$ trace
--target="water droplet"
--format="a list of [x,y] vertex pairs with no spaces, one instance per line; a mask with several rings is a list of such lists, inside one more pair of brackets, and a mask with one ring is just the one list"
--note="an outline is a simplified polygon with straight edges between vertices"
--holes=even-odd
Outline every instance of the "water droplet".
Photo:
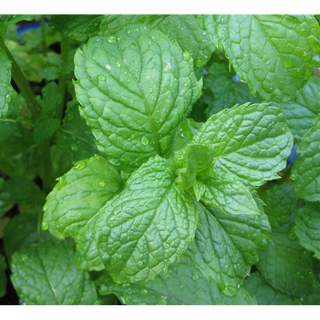
[[190,53],[188,51],[184,51],[183,54],[183,56],[184,60],[188,61],[190,58]]
[[73,304],[74,303],[74,299],[72,298],[68,298],[68,302],[69,304]]
[[8,103],[11,101],[11,97],[10,94],[7,94],[5,98],[5,102]]
[[151,87],[150,86],[149,91],[150,94],[153,93],[153,88]]
[[99,75],[98,78],[100,81],[105,81],[106,79],[103,75]]
[[106,68],[107,70],[111,70],[111,66],[107,64],[106,63]]
[[41,226],[43,230],[48,230],[49,226],[47,222],[43,221],[42,222]]
[[195,274],[195,275],[192,276],[192,279],[195,280],[199,279],[199,276]]
[[41,298],[41,294],[37,294],[39,295],[36,295],[36,300],[38,300],[38,302]]
[[140,260],[138,263],[139,266],[142,266],[143,264],[142,260],[141,262]]
[[181,284],[180,287],[182,289],[185,287]]
[[144,145],[148,145],[149,143],[149,139],[144,136],[141,140],[141,143]]
[[148,292],[148,290],[146,289],[142,289],[142,293],[147,294]]
[[84,169],[86,167],[86,163],[82,162],[78,162],[80,163],[76,164],[75,168],[74,166],[75,170],[77,170],[78,171]]
[[71,291],[72,287],[72,285],[68,285],[66,288],[66,291],[69,292]]
[[100,187],[105,187],[105,182],[104,181],[100,181],[99,184]]
[[116,38],[115,36],[110,36],[110,38],[109,36],[107,40],[108,42],[108,43],[112,44],[116,44],[117,43]]

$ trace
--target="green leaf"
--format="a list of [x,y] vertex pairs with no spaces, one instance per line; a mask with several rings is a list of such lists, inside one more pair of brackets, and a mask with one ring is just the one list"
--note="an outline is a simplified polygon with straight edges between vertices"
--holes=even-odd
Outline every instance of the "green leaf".
[[264,214],[261,204],[258,198],[257,203],[259,205],[260,215],[249,215],[245,214],[239,215],[225,214],[216,209],[210,209],[200,206],[200,218],[199,223],[194,240],[186,253],[193,261],[194,267],[202,273],[207,278],[212,278],[218,285],[221,291],[228,295],[235,295],[244,279],[250,271],[250,267],[258,261],[258,252],[266,247],[266,238],[268,238],[270,233],[270,227],[268,223],[267,218]]
[[23,247],[26,247],[33,243],[49,241],[49,240],[57,242],[58,240],[52,236],[48,231],[38,230],[38,218],[34,215],[27,213],[20,213],[12,218],[6,226],[4,230],[4,246],[7,258],[9,263],[11,263],[11,257],[13,253],[19,250]]
[[35,119],[33,135],[35,143],[37,143],[50,139],[51,136],[59,129],[60,125],[60,120],[51,118],[46,115],[41,115]]
[[56,30],[62,33],[64,37],[70,38],[83,42],[96,35],[97,35],[101,21],[102,15],[52,15],[50,22],[50,26]]
[[303,88],[313,73],[313,67],[319,65],[319,59],[317,56],[320,50],[320,45],[318,39],[320,36],[320,29],[318,23],[314,17],[310,15],[221,15],[215,17],[215,28],[216,34],[213,38],[218,37],[219,45],[223,46],[228,57],[239,77],[247,82],[252,93],[258,92],[264,98],[269,101],[276,97],[284,101],[288,101],[295,98],[299,90]]
[[3,49],[0,48],[0,72],[0,118],[5,118],[9,107],[9,104],[15,91],[13,89],[11,85],[11,63],[7,57]]
[[320,201],[320,169],[319,165],[320,159],[320,114],[316,119],[313,125],[309,131],[303,136],[302,142],[299,146],[297,152],[299,156],[295,162],[292,169],[291,177],[294,181],[293,187],[296,196],[308,201]]
[[266,249],[260,252],[260,258],[257,267],[264,279],[275,289],[289,296],[300,297],[314,293],[319,288],[319,284],[314,273],[312,260],[310,256],[306,255],[306,251],[299,243],[292,229],[292,222],[276,228],[272,228],[271,239],[267,241],[268,243]]
[[0,298],[4,296],[6,294],[7,276],[5,272],[6,268],[7,270],[7,265],[4,257],[1,253],[0,256]]
[[100,269],[104,266],[116,283],[136,282],[141,281],[145,283],[152,280],[155,276],[178,259],[188,247],[193,239],[198,220],[198,212],[190,195],[180,191],[177,187],[171,165],[164,159],[156,156],[143,165],[130,176],[123,191],[117,195],[103,206],[98,213],[95,220],[91,220],[80,232],[79,236],[76,238],[78,255],[83,266],[90,269]]
[[6,214],[14,205],[14,203],[11,198],[9,193],[6,189],[6,183],[1,177],[0,179],[0,218]]
[[248,103],[241,106],[235,106],[232,108],[223,110],[218,113],[211,116],[202,126],[193,139],[193,143],[201,144],[209,146],[213,149],[214,155],[214,167],[238,176],[245,185],[257,186],[262,185],[265,181],[279,178],[277,172],[281,171],[286,165],[286,159],[290,155],[293,144],[293,138],[286,124],[286,120],[281,109],[265,104],[251,104]]
[[243,286],[249,293],[251,296],[256,298],[258,305],[301,305],[299,299],[283,294],[275,289],[271,286],[261,277],[260,273],[256,271],[256,272],[250,274],[250,276],[244,281]]
[[207,170],[211,166],[213,155],[212,151],[209,147],[201,145],[191,144],[182,149],[174,153],[173,167],[174,171],[177,176],[176,182],[180,186],[182,190],[187,190],[192,188],[193,184],[197,177],[197,174]]
[[287,222],[289,218],[298,206],[298,200],[294,197],[293,186],[292,184],[283,184],[281,185],[277,185],[268,190],[260,195],[261,200],[266,204],[265,212],[272,227],[277,227]]
[[39,148],[38,144],[35,144],[33,140],[32,132],[26,128],[22,128],[9,138],[4,141],[0,141],[0,170],[7,175],[11,177],[25,177],[29,179],[34,179],[38,175],[39,171]]
[[61,101],[61,95],[58,86],[55,82],[51,82],[45,86],[42,90],[42,100],[40,101],[41,109],[41,113],[46,115],[50,117],[52,117],[55,115],[57,107],[60,105]]
[[210,95],[212,98],[206,110],[206,114],[209,116],[222,110],[233,106],[237,104],[243,104],[247,102],[258,103],[256,102],[261,102],[261,98],[259,96],[255,97],[250,94],[248,86],[246,83],[234,81],[232,77],[234,74],[230,72],[228,67],[226,64],[215,62],[207,70],[208,74],[204,75],[203,85],[204,89],[204,95]]
[[11,280],[20,298],[24,300],[27,305],[68,305],[91,304],[99,304],[99,300],[94,285],[87,272],[77,270],[74,260],[74,254],[72,248],[62,243],[55,244],[48,242],[38,244],[23,248],[19,251],[14,253],[12,257],[12,273]]
[[178,126],[191,110],[192,105],[199,97],[202,83],[197,81],[193,69],[192,60],[185,56],[178,45],[172,42],[161,32],[140,26],[134,26],[119,32],[116,36],[91,38],[86,46],[75,54],[75,72],[77,80],[75,84],[77,98],[82,106],[80,112],[92,130],[97,142],[99,150],[107,155],[108,159],[115,165],[126,172],[132,172],[151,157],[157,154],[164,157],[169,157],[173,147],[173,142]]
[[320,259],[320,203],[318,202],[313,203],[307,202],[303,208],[300,208],[295,218],[296,227],[295,232],[299,239],[301,245],[305,248],[315,253],[314,256],[318,259]]
[[164,33],[173,41],[177,42],[183,51],[184,51],[192,57],[196,67],[201,67],[206,64],[215,48],[211,40],[208,32],[202,29],[195,15],[108,15],[103,21],[100,28],[100,34],[106,36],[113,35],[118,32],[123,28],[131,24],[143,24],[151,28],[156,29]]
[[232,214],[241,215],[245,214],[250,215],[259,215],[259,210],[248,188],[242,183],[238,177],[233,174],[216,169],[211,169],[204,172],[199,180],[204,184],[205,190],[201,199],[207,206],[218,209],[225,213]]
[[104,295],[112,293],[116,294],[122,303],[130,305],[139,305],[143,304],[150,305],[251,305],[256,304],[255,302],[244,289],[241,289],[235,297],[229,297],[221,293],[214,281],[206,279],[199,271],[195,269],[191,260],[186,257],[182,257],[181,261],[169,267],[168,272],[164,275],[159,275],[151,282],[144,286],[140,284],[133,284],[121,285],[114,283],[107,273],[95,282],[100,288],[100,293]]
[[30,21],[34,19],[34,15],[0,15],[0,38],[5,39],[6,29],[10,26],[15,24],[18,22],[23,20]]
[[284,113],[286,117],[288,126],[290,129],[296,141],[300,142],[302,138],[312,126],[312,125],[320,111],[320,79],[314,76],[312,76],[304,87],[301,91],[301,95],[296,99],[287,103],[283,103],[279,101],[275,101],[275,105],[285,110]]
[[108,163],[106,159],[97,155],[92,158],[80,161],[67,173],[63,176],[59,178],[59,181],[48,196],[44,209],[45,211],[42,224],[43,229],[49,229],[52,234],[59,239],[63,239],[68,236],[75,237],[82,228],[86,226],[103,205],[117,193],[120,191],[122,185],[120,176],[115,168]]
[[72,153],[74,162],[89,158],[99,153],[95,144],[95,139],[91,131],[90,127],[87,126],[85,120],[80,116],[78,108],[79,106],[78,102],[72,101],[67,104],[66,116],[62,125],[57,132],[57,143],[59,147],[63,149]]

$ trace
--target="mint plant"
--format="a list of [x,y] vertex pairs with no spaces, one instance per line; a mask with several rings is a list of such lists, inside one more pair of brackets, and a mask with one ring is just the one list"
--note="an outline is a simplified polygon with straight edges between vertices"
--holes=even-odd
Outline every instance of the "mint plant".
[[[319,200],[319,79],[316,71],[319,66],[320,30],[317,17],[310,15],[87,15],[69,16],[0,16],[0,220],[3,231],[0,259],[0,296],[6,297],[6,289],[11,283],[23,304],[47,305],[58,304],[175,304],[190,305],[319,304],[320,299],[319,258],[320,251]],[[27,31],[18,39],[16,32],[18,21],[40,19],[41,29]],[[298,144],[298,158],[293,165],[288,162],[294,143]]]

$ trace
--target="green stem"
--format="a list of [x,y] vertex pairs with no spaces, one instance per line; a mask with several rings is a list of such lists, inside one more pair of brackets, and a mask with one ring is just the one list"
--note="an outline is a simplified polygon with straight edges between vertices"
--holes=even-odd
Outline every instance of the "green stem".
[[56,111],[56,118],[61,119],[62,119],[65,104],[66,90],[66,83],[65,74],[63,74],[63,71],[68,62],[69,45],[69,41],[67,38],[63,37],[61,43],[61,60],[62,58],[61,65],[61,77],[59,81],[59,89],[61,97],[61,102]]
[[46,57],[47,55],[47,44],[46,40],[45,23],[45,16],[43,15],[41,15],[41,27],[42,43],[42,48],[43,56]]
[[39,111],[38,104],[30,86],[28,82],[24,76],[19,66],[12,55],[2,39],[0,39],[0,46],[5,52],[8,58],[12,63],[12,72],[13,78],[25,100],[32,115],[34,118],[38,113]]
[[43,189],[46,194],[48,194],[51,190],[52,167],[52,165],[50,153],[50,144],[49,140],[46,140],[40,143],[40,148],[42,167]]

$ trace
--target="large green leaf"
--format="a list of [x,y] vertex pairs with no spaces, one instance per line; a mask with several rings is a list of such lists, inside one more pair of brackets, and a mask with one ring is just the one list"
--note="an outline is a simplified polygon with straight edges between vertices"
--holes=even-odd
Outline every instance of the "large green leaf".
[[260,215],[238,214],[240,215],[225,214],[216,209],[208,209],[202,206],[201,207],[199,224],[196,233],[195,238],[188,250],[187,254],[193,261],[195,268],[199,270],[206,278],[212,278],[218,285],[221,291],[228,295],[235,295],[244,279],[250,270],[250,266],[254,264],[258,261],[258,252],[266,246],[266,239],[270,233],[270,227],[269,225],[258,198],[257,202],[259,205]]
[[295,219],[296,225],[295,232],[300,240],[300,244],[307,249],[315,253],[316,258],[320,259],[320,203],[318,202],[313,203],[307,202],[305,206],[299,209]]
[[299,155],[298,159],[295,162],[292,169],[291,177],[294,181],[294,191],[296,196],[308,201],[320,201],[320,169],[319,165],[320,161],[320,116],[318,116],[310,130],[304,135],[301,144],[300,144],[297,152]]
[[251,296],[256,298],[258,305],[301,305],[301,301],[297,298],[288,296],[278,291],[271,286],[261,277],[260,273],[256,271],[256,272],[250,274],[250,276],[244,281],[243,286],[249,293]]
[[42,224],[43,229],[49,229],[52,234],[59,239],[63,239],[68,236],[76,237],[80,229],[87,225],[87,224],[105,203],[120,191],[122,183],[118,172],[105,158],[96,155],[92,158],[80,161],[68,172],[60,178],[55,187],[47,197],[46,203],[44,207],[44,216]]
[[124,190],[108,202],[99,211],[94,220],[93,219],[81,230],[79,235],[76,239],[80,266],[89,269],[103,269],[103,263],[115,282],[122,283],[143,281],[145,283],[152,280],[157,274],[164,270],[181,256],[193,240],[198,220],[198,212],[190,195],[179,190],[175,182],[175,178],[170,164],[164,159],[156,156],[136,170],[127,181]]
[[87,272],[77,270],[74,258],[74,253],[71,247],[64,244],[65,243],[54,244],[49,241],[47,242],[38,244],[23,248],[19,251],[15,252],[12,257],[12,273],[11,280],[20,298],[24,300],[27,305],[61,305],[98,304],[99,302],[95,287]]
[[104,295],[112,293],[116,294],[122,303],[130,305],[221,305],[251,305],[256,304],[254,299],[249,296],[246,290],[242,289],[233,297],[229,297],[223,294],[213,280],[206,279],[198,270],[194,268],[192,261],[186,257],[182,257],[180,262],[170,266],[167,273],[159,275],[151,282],[144,286],[140,284],[135,284],[121,285],[114,283],[108,274],[104,275],[95,282],[100,288],[100,293]]
[[285,225],[276,228],[272,228],[271,239],[267,240],[268,244],[265,250],[260,252],[260,258],[257,267],[264,279],[275,289],[287,295],[297,297],[301,297],[315,292],[319,292],[319,281],[316,280],[316,275],[314,271],[312,259],[310,255],[299,243],[292,229],[293,225],[290,222]]
[[98,147],[101,152],[105,153],[112,163],[127,172],[132,172],[151,157],[156,155],[169,156],[173,146],[173,141],[178,126],[191,110],[192,105],[199,97],[202,83],[197,81],[190,56],[184,55],[180,47],[161,32],[141,26],[134,26],[119,32],[116,36],[91,38],[86,46],[75,54],[75,72],[77,79],[75,86],[77,97],[82,107],[80,111],[87,123],[91,127],[96,138]]
[[287,222],[289,218],[297,207],[299,201],[294,197],[293,186],[292,184],[283,184],[281,185],[276,185],[260,195],[261,200],[266,204],[264,209],[269,221],[272,226],[276,227],[283,224]]
[[302,138],[312,126],[312,125],[320,111],[320,101],[319,97],[320,87],[320,79],[314,76],[312,76],[304,87],[301,91],[301,94],[296,100],[285,103],[275,101],[275,105],[285,110],[284,113],[287,119],[287,123],[296,141],[300,142]]
[[320,50],[320,45],[318,39],[320,35],[320,29],[317,20],[311,15],[221,15],[215,17],[214,28],[207,27],[213,33],[213,40],[223,47],[238,76],[247,82],[252,93],[258,91],[261,96],[269,101],[276,97],[284,101],[292,100],[306,83],[313,73],[313,67],[319,64],[318,54]]
[[257,186],[262,185],[265,181],[279,178],[277,172],[281,171],[286,165],[286,159],[290,154],[293,144],[293,138],[286,124],[286,120],[281,109],[265,104],[253,104],[251,105],[247,103],[241,106],[235,106],[229,109],[225,109],[216,114],[212,115],[201,127],[193,140],[194,143],[202,144],[212,147],[214,154],[214,167],[238,176],[245,185]]

